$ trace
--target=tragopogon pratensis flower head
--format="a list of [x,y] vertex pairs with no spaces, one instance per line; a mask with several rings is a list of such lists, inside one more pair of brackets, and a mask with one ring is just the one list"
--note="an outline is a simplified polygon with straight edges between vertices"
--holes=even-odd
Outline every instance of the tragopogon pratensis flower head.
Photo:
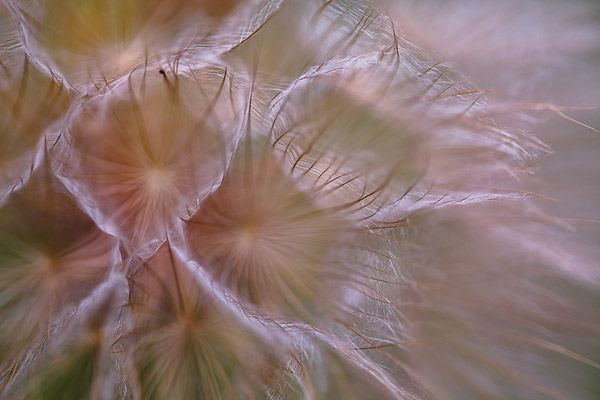
[[[600,328],[597,211],[598,189],[587,189],[588,200],[549,202],[569,198],[593,179],[600,146],[594,127],[598,126],[600,42],[597,7],[585,0],[556,1],[260,0],[100,1],[96,0],[0,0],[0,399],[181,400],[206,399],[404,399],[596,399],[600,392]],[[566,162],[570,150],[581,164]]]

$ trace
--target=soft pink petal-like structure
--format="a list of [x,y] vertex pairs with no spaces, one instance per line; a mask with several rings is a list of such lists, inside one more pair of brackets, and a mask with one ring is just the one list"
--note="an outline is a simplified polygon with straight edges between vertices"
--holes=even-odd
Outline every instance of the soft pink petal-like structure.
[[349,225],[337,213],[318,209],[308,194],[304,193],[281,170],[273,156],[268,154],[250,154],[247,158],[239,157],[230,168],[221,187],[203,202],[196,214],[186,221],[186,232],[191,253],[196,261],[210,272],[216,282],[231,290],[237,298],[257,305],[265,312],[286,315],[300,315],[307,319],[315,310],[315,306],[326,307],[330,299],[325,293],[333,294],[329,282],[343,279],[344,274],[333,265],[338,247],[342,246],[342,233]]
[[600,87],[600,17],[592,0],[145,0],[0,0],[0,399],[177,400],[199,399],[326,400],[468,400],[473,399],[596,400],[600,382],[600,287],[597,170]]
[[227,70],[219,67],[208,66],[179,73],[172,71],[161,73],[157,70],[137,71],[119,86],[100,98],[82,105],[64,133],[64,141],[57,145],[57,171],[68,187],[103,229],[126,240],[134,249],[154,251],[179,221],[179,217],[195,207],[197,202],[208,195],[220,183],[235,145],[239,121],[235,94],[239,89],[234,87]]

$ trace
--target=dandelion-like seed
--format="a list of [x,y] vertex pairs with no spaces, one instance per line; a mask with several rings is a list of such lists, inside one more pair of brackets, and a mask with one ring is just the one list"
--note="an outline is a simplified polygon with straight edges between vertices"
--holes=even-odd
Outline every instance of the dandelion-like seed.
[[55,327],[56,321],[66,317],[70,310],[88,296],[107,276],[116,256],[115,241],[96,227],[88,216],[78,209],[73,201],[56,179],[36,175],[18,192],[13,194],[2,209],[1,254],[0,284],[1,290],[0,312],[3,320],[0,341],[2,357],[2,368],[6,372],[5,379],[19,375],[23,361],[40,351],[40,345]]
[[250,165],[232,165],[222,185],[216,192],[203,202],[198,212],[187,221],[187,236],[192,253],[200,265],[208,269],[220,284],[233,290],[236,297],[255,303],[267,312],[300,313],[307,319],[316,304],[329,300],[322,293],[326,290],[327,274],[332,278],[337,274],[332,267],[332,249],[340,245],[340,234],[346,224],[342,219],[316,208],[307,194],[301,192],[292,181],[282,172],[272,156],[265,154]]
[[194,207],[197,201],[207,195],[223,176],[231,152],[235,144],[236,114],[231,105],[232,99],[227,92],[227,70],[208,68],[180,76],[176,74],[148,76],[140,71],[107,94],[98,104],[84,104],[65,134],[65,148],[57,162],[58,175],[78,193],[80,201],[100,215],[96,218],[115,234],[120,235],[138,250],[160,243],[181,214]]
[[249,397],[264,384],[261,380],[275,374],[277,345],[273,343],[261,350],[261,346],[266,346],[265,338],[242,323],[237,315],[210,297],[196,280],[188,266],[167,246],[163,246],[146,262],[132,261],[128,278],[130,284],[127,321],[132,327],[121,338],[126,353],[134,364],[138,394],[142,398],[231,398],[244,395]]
[[345,399],[518,399],[593,400],[600,395],[600,336],[597,189],[592,188],[598,153],[600,32],[597,9],[591,0],[556,1],[322,0],[107,0],[0,0],[0,400],[75,399],[106,400]]

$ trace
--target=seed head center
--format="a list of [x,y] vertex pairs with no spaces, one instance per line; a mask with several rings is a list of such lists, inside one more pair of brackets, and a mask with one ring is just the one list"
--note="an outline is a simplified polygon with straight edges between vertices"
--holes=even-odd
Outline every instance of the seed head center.
[[254,247],[256,243],[259,236],[259,230],[256,224],[252,223],[245,223],[240,227],[239,236],[239,240],[238,245],[241,250],[248,250]]
[[151,191],[158,192],[164,190],[169,186],[170,176],[169,172],[165,169],[158,166],[155,166],[147,171],[146,178],[146,182],[148,187]]

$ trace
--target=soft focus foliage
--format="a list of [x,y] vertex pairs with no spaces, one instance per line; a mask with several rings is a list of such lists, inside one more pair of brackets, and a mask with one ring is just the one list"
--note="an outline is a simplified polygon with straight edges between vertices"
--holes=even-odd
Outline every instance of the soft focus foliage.
[[[600,191],[596,181],[600,141],[593,127],[599,127],[600,9],[587,1],[495,0],[172,0],[0,0],[0,399],[177,399],[407,399],[596,399],[600,394],[600,231]],[[565,161],[562,150],[582,160],[578,170]],[[574,198],[580,187],[588,187],[585,198]],[[546,141],[558,143],[555,156]],[[569,200],[552,205],[550,197]]]

